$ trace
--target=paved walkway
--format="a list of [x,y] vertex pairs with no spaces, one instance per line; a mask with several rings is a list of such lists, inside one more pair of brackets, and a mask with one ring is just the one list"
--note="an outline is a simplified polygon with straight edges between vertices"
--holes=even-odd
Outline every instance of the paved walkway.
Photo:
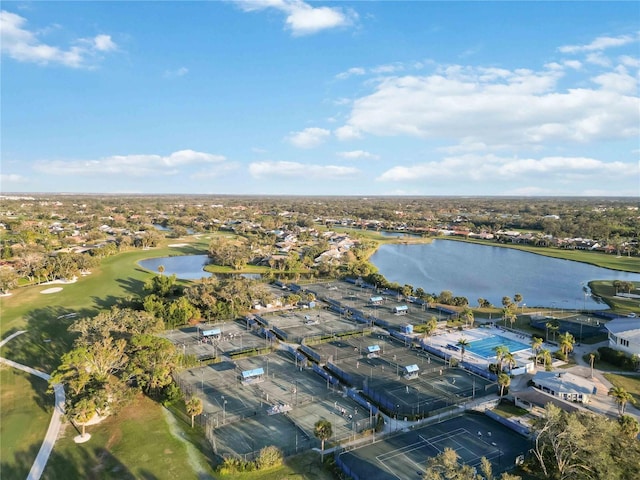
[[[46,435],[36,458],[28,475],[27,480],[39,480],[41,477],[59,433],[62,423],[62,417],[64,413],[65,395],[63,385],[59,383],[54,385],[55,402],[54,409]],[[48,381],[50,380],[50,375],[32,368],[4,358],[0,357],[0,363],[8,365],[12,367],[26,372]],[[0,347],[4,346],[7,342],[27,331],[18,331],[8,337],[0,342]]]

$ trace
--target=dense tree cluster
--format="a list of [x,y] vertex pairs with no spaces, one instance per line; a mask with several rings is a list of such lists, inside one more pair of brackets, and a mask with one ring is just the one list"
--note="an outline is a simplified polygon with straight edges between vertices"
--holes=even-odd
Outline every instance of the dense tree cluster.
[[75,341],[74,348],[62,356],[60,365],[52,374],[50,385],[62,382],[67,393],[66,411],[69,418],[82,425],[95,415],[107,416],[120,408],[137,388],[150,396],[163,397],[164,391],[172,382],[172,374],[178,365],[179,355],[171,342],[155,335],[164,329],[163,322],[148,313],[114,307],[111,311],[101,313],[92,318],[84,318],[72,323],[70,330],[78,335]]
[[581,412],[567,413],[549,403],[545,409],[544,416],[537,418],[534,422],[535,440],[528,468],[540,478],[581,480],[594,479],[610,480],[640,478],[640,443],[636,437],[638,430],[637,421],[631,417],[619,421],[611,420],[594,414]]

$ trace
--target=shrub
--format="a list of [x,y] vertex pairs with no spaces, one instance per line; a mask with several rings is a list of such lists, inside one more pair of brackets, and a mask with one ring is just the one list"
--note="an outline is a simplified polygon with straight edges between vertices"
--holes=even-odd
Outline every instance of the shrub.
[[258,459],[256,461],[256,465],[257,469],[265,469],[282,465],[283,461],[283,455],[281,451],[277,447],[272,445],[273,446],[268,446],[261,449]]
[[626,370],[635,370],[635,364],[634,359],[630,356],[621,351],[615,350],[609,347],[601,347],[597,349],[600,356],[600,359],[611,364],[619,367]]
[[567,361],[568,357],[567,355],[562,352],[562,351],[559,350],[553,353],[554,357],[558,359],[563,361]]

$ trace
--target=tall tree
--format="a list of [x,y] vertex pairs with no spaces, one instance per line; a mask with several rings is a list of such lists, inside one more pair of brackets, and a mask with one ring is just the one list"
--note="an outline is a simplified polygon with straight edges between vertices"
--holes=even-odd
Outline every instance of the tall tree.
[[320,419],[315,423],[314,428],[314,436],[321,440],[321,461],[323,461],[325,441],[329,439],[333,435],[332,426],[331,422],[325,419]]
[[514,303],[516,304],[516,308],[520,306],[519,305],[523,300],[523,298],[521,294],[520,293],[516,293],[513,298]]
[[502,368],[504,356],[508,353],[509,353],[509,349],[507,346],[503,345],[499,345],[493,348],[493,349],[496,355],[497,364],[498,368],[498,372],[502,372]]
[[572,351],[574,347],[575,339],[570,332],[566,332],[563,334],[559,335],[559,343],[561,352],[566,356]]
[[611,387],[608,392],[608,395],[613,397],[618,407],[618,412],[620,416],[624,415],[625,408],[628,402],[633,400],[633,396],[622,387]]
[[86,423],[93,418],[96,412],[96,407],[94,402],[89,398],[85,397],[73,402],[67,402],[66,409],[66,414],[70,420],[82,427],[82,437],[85,437],[86,433]]
[[509,387],[510,383],[511,383],[511,379],[509,375],[504,373],[499,373],[498,376],[498,383],[500,390],[500,397],[502,397],[504,393],[504,389]]
[[200,415],[203,411],[203,402],[199,397],[193,396],[185,404],[186,410],[188,415],[190,415],[191,419],[191,427],[194,428],[194,420],[195,416]]
[[460,357],[462,362],[464,361],[464,357],[466,350],[466,349],[470,344],[470,343],[466,338],[462,337],[458,340],[457,344],[460,348],[460,353],[461,353]]
[[465,307],[464,307],[460,315],[461,317],[465,319],[466,323],[469,327],[473,327],[474,319],[474,314],[472,309],[467,306]]
[[534,367],[537,368],[538,359],[538,355],[543,344],[543,339],[535,336],[533,336],[531,342],[532,352],[534,356]]

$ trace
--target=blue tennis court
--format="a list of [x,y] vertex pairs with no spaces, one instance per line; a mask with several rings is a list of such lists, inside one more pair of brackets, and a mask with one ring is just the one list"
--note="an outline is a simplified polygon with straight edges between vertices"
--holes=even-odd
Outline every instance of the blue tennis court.
[[495,356],[494,348],[501,345],[505,346],[513,353],[528,349],[529,345],[523,343],[500,335],[493,335],[480,340],[471,342],[467,348],[467,350],[488,359]]

